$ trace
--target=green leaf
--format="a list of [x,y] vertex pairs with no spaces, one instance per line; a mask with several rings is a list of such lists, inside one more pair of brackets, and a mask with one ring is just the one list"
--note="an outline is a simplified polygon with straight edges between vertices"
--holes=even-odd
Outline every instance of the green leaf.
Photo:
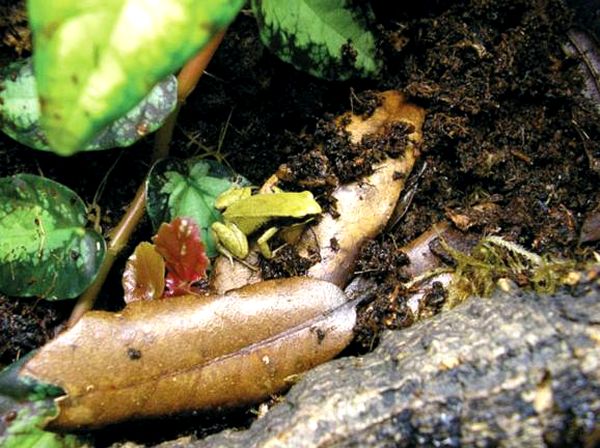
[[296,68],[322,78],[343,80],[355,76],[369,77],[377,74],[382,66],[376,55],[375,39],[367,26],[372,17],[372,13],[367,4],[360,9],[355,7],[356,3],[350,0],[252,0],[252,7],[258,22],[261,40],[281,59],[292,64]]
[[62,435],[42,430],[48,422],[57,416],[59,411],[55,399],[65,393],[56,386],[39,382],[29,377],[23,377],[19,375],[20,368],[29,357],[25,357],[9,366],[0,373],[0,446],[7,448],[72,448],[82,446],[85,442],[72,435]]
[[176,70],[207,43],[215,33],[227,26],[244,4],[244,0],[165,0],[149,2],[145,0],[28,0],[29,21],[33,31],[34,65],[42,113],[42,124],[50,144],[58,153],[66,155],[74,153],[111,122],[124,114],[139,102],[157,82]]
[[147,211],[156,232],[162,222],[169,222],[178,217],[185,217],[192,218],[200,228],[202,241],[206,246],[206,254],[210,257],[216,255],[215,242],[209,230],[211,223],[221,220],[221,215],[214,207],[215,198],[234,184],[247,185],[247,181],[240,176],[233,175],[221,165],[215,162],[195,159],[184,161],[177,159],[165,159],[156,163],[149,174],[146,186],[147,200]]
[[[44,133],[40,125],[40,110],[35,80],[30,59],[26,59],[12,64],[0,71],[0,129],[12,138],[25,145],[35,149],[51,151]],[[124,116],[113,122],[84,147],[80,151],[90,151],[129,146],[148,134],[158,129],[174,109],[177,102],[177,79],[171,75],[155,86],[147,96]]]
[[0,291],[13,296],[38,296],[51,300],[73,298],[79,295],[94,279],[105,254],[105,242],[101,235],[86,228],[86,209],[84,203],[73,191],[54,181],[30,174],[21,174],[0,179]]

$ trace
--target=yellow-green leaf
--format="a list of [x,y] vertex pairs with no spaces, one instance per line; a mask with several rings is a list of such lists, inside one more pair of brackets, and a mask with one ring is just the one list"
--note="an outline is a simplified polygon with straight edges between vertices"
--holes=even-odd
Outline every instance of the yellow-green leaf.
[[[52,150],[48,145],[46,136],[40,127],[40,110],[35,80],[30,58],[15,62],[0,70],[0,129],[12,138],[21,143],[32,148],[47,151]],[[145,98],[126,114],[106,127],[84,146],[79,151],[90,151],[129,146],[160,127],[176,106],[177,100],[177,80],[172,74],[156,85]]]
[[42,123],[50,145],[58,153],[68,155],[77,151],[106,126],[136,105],[156,83],[178,68],[209,41],[211,37],[233,19],[243,4],[243,0],[52,0],[28,0],[28,9],[34,44],[34,66],[42,114]]
[[51,300],[75,298],[94,280],[105,254],[105,241],[101,235],[86,227],[87,220],[85,204],[72,190],[52,180],[29,174],[20,174],[9,177],[0,178],[0,292],[16,296],[38,296]]
[[20,369],[32,356],[27,355],[0,372],[0,446],[4,448],[75,448],[85,446],[85,441],[73,435],[55,433],[43,430],[47,423],[58,415],[59,410],[55,399],[64,394],[63,390],[55,385],[42,383],[26,376],[19,376]]

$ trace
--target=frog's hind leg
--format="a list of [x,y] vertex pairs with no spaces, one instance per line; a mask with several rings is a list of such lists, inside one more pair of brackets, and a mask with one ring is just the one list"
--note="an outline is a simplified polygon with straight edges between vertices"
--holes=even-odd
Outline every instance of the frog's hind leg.
[[257,239],[257,243],[261,253],[266,259],[270,259],[273,257],[273,253],[268,243],[269,239],[277,233],[278,229],[277,227],[270,227]]

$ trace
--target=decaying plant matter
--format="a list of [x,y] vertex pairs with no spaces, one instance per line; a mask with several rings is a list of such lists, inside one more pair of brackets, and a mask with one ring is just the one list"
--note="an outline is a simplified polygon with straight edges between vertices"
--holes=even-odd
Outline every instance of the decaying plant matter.
[[[597,251],[598,198],[592,180],[597,173],[596,120],[578,98],[573,57],[564,57],[558,38],[571,25],[562,0],[543,2],[517,2],[508,8],[500,2],[435,3],[408,13],[403,8],[375,2],[378,57],[383,59],[381,76],[366,83],[326,84],[277,69],[272,56],[256,46],[248,27],[256,25],[247,10],[236,25],[224,50],[202,90],[208,94],[188,103],[189,113],[179,125],[181,132],[176,156],[185,157],[208,147],[255,183],[274,171],[278,164],[286,162],[292,175],[281,180],[284,190],[311,189],[323,208],[334,213],[342,209],[339,199],[330,201],[331,190],[354,160],[336,156],[336,150],[320,151],[334,167],[325,187],[304,184],[302,174],[315,180],[320,172],[314,164],[301,171],[297,165],[323,136],[320,121],[312,133],[314,117],[337,110],[348,99],[359,112],[371,110],[373,95],[363,88],[399,88],[429,111],[423,150],[427,166],[415,199],[402,224],[368,244],[355,268],[351,262],[341,275],[359,272],[377,285],[378,308],[374,328],[393,327],[403,316],[406,294],[417,279],[406,279],[399,268],[406,258],[399,248],[445,214],[461,230],[499,236],[535,252],[584,257]],[[288,431],[277,431],[272,421],[283,414],[275,408],[239,446],[267,437],[282,437],[289,444],[319,444],[307,434],[323,437],[323,445],[486,443],[501,444],[508,436],[520,444],[593,444],[598,407],[593,399],[597,381],[588,368],[593,367],[593,330],[565,341],[566,328],[594,306],[582,308],[578,295],[576,306],[555,307],[545,302],[519,313],[521,303],[501,304],[503,321],[496,327],[490,317],[494,307],[473,307],[467,315],[482,322],[469,327],[458,312],[448,319],[447,332],[430,333],[425,326],[393,335],[398,344],[387,345],[370,365],[370,355],[332,368],[308,385],[301,394],[313,407],[309,409],[293,393],[284,406],[312,418]],[[313,232],[302,237],[311,245],[300,254],[288,239],[273,238],[276,260],[246,261],[266,278],[308,270],[304,259],[322,265],[340,254],[341,243],[335,230],[316,237],[320,218],[307,222]],[[89,198],[97,180],[91,175],[83,183],[45,157],[39,164],[45,175],[75,183]],[[125,196],[133,183],[126,185],[133,157],[127,154],[112,179]],[[126,200],[111,194],[102,204],[106,226],[114,225],[116,212]],[[104,165],[83,154],[90,173],[98,173]],[[147,355],[134,347],[127,354],[134,366]],[[523,377],[506,372],[522,373],[526,365],[530,389],[510,389],[523,384]],[[344,45],[346,60],[359,60],[354,50],[361,47]],[[546,338],[548,321],[560,328],[559,336]],[[478,375],[485,375],[496,360],[505,367],[478,381]],[[39,159],[32,157],[22,169],[33,172]],[[530,326],[517,334],[517,314]],[[362,178],[363,188],[375,185],[350,169],[353,179]],[[357,387],[336,394],[335,387],[351,383]],[[20,163],[8,163],[6,174],[21,168]],[[336,416],[345,420],[341,426],[327,425]],[[196,436],[212,431],[194,424]],[[449,304],[443,289],[436,304]],[[459,357],[446,356],[455,343]],[[552,361],[557,358],[569,368],[561,370]],[[551,319],[570,312],[563,323]],[[373,167],[372,160],[364,156],[364,166]],[[576,387],[565,394],[570,378]],[[119,299],[107,290],[103,298]],[[498,347],[486,337],[499,337]],[[348,379],[340,369],[358,376]],[[392,179],[406,178],[399,170]],[[376,369],[360,371],[366,363]],[[334,278],[337,271],[321,271]],[[127,439],[135,438],[127,425]],[[372,377],[393,383],[371,382]],[[343,222],[330,216],[332,225]],[[6,145],[9,162],[13,151]],[[490,383],[492,394],[484,395]],[[379,412],[386,405],[394,409]],[[587,397],[576,393],[585,389]],[[537,345],[534,334],[541,334]]]

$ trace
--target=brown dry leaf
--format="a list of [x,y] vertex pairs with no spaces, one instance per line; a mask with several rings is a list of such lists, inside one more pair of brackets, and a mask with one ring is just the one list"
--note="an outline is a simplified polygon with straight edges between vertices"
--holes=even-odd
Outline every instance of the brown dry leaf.
[[23,367],[21,374],[61,387],[67,394],[58,400],[60,414],[50,427],[65,429],[96,427],[133,418],[158,416],[187,411],[225,406],[236,406],[259,401],[287,387],[290,378],[332,358],[350,342],[356,317],[355,308],[340,289],[329,283],[305,277],[261,282],[221,296],[181,296],[170,299],[129,304],[121,313],[97,311],[88,312],[77,324],[40,349]]
[[[381,93],[382,104],[369,118],[348,114],[339,118],[340,122],[348,122],[346,129],[350,134],[352,143],[359,143],[364,136],[385,134],[391,125],[397,123],[406,123],[413,129],[408,136],[408,143],[401,157],[394,159],[389,158],[374,168],[374,173],[363,180],[340,186],[332,195],[337,202],[338,217],[334,217],[329,214],[324,215],[318,224],[305,233],[299,244],[299,254],[306,257],[317,251],[321,261],[310,268],[308,272],[309,276],[329,281],[340,286],[345,285],[353,274],[355,262],[364,243],[378,235],[386,225],[393,212],[398,199],[418,155],[417,145],[422,141],[422,125],[426,114],[422,108],[406,102],[404,96],[395,90]],[[334,248],[329,242],[334,239],[338,242]]]
[[458,212],[455,210],[446,210],[445,214],[447,218],[451,220],[454,225],[459,229],[463,231],[467,231],[474,224],[470,217],[467,214]]
[[124,291],[124,299],[126,303],[138,301],[147,301],[161,298],[164,292],[165,284],[165,262],[162,256],[158,252],[153,244],[146,242],[142,242],[136,248],[134,252],[127,261],[122,279],[122,284]]

